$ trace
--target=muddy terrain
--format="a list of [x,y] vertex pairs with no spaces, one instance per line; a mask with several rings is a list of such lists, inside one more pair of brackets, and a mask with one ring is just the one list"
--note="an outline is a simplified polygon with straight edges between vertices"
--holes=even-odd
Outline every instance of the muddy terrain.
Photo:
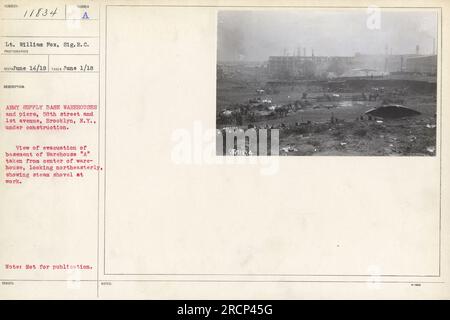
[[[384,77],[380,78],[323,80],[317,81],[275,82],[267,79],[237,76],[232,79],[217,80],[217,128],[232,127],[245,129],[249,128],[280,129],[280,155],[343,155],[356,156],[360,155],[375,156],[425,156],[436,155],[436,84],[422,78],[416,80],[410,77],[404,79]],[[401,112],[394,117],[378,111],[370,113],[370,111],[388,105],[398,106],[407,111],[403,117]]]

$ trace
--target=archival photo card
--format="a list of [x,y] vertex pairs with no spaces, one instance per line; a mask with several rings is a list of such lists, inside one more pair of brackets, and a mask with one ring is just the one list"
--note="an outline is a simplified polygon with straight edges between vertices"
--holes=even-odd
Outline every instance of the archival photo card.
[[438,11],[434,9],[392,9],[370,6],[363,8],[308,8],[249,10],[221,10],[218,14],[216,111],[217,155],[348,156],[436,156],[438,72]]

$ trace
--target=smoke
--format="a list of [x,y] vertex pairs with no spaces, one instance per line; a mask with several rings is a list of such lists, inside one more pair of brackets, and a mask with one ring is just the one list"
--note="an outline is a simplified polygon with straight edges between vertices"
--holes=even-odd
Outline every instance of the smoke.
[[278,10],[238,11],[228,10],[219,12],[218,19],[218,61],[235,61],[239,60],[254,61],[264,61],[271,55],[296,54],[300,47],[302,55],[306,47],[306,55],[310,55],[313,48],[315,56],[352,56],[357,52],[365,54],[384,54],[386,45],[393,54],[401,54],[414,53],[416,45],[420,45],[421,53],[428,54],[432,53],[433,39],[437,37],[437,11],[433,9],[409,10],[380,9],[380,29],[368,29],[367,24],[368,15],[365,8],[338,10],[318,9]]

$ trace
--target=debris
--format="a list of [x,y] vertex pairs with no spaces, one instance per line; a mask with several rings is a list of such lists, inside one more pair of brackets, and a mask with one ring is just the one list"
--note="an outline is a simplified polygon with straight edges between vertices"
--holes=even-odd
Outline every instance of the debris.
[[427,124],[426,127],[429,128],[433,129],[436,128],[436,125]]
[[297,149],[293,146],[292,145],[288,145],[288,146],[281,148],[281,150],[287,153],[292,152],[296,152],[299,150]]
[[232,111],[230,110],[224,110],[223,112],[222,110],[222,115],[225,116],[231,116],[232,115]]
[[429,146],[431,147],[427,147],[426,149],[429,153],[434,154],[436,150],[437,149],[433,146]]

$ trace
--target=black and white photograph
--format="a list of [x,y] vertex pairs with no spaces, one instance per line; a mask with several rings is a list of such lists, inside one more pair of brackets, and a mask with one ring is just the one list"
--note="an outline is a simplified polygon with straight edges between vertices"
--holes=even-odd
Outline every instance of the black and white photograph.
[[[252,155],[252,140],[245,140],[245,150],[239,150],[239,144],[225,141],[228,134],[277,130],[278,144],[272,144],[272,154],[306,156],[436,156],[436,127],[439,122],[437,106],[438,89],[438,12],[433,9],[390,9],[373,6],[364,8],[327,9],[323,8],[244,10],[222,10],[218,14],[216,113],[217,133],[224,133],[223,147],[217,149],[225,155]],[[278,150],[273,151],[273,145],[278,145]]]

